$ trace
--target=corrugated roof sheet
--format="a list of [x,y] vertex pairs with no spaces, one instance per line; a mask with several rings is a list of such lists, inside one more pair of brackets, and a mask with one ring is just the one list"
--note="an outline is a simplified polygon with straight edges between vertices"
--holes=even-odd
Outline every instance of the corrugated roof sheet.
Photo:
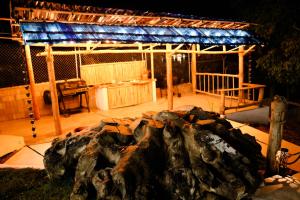
[[226,45],[251,44],[258,44],[259,40],[254,37],[249,31],[236,29],[218,29],[208,28],[174,27],[141,26],[130,26],[108,25],[86,24],[65,23],[51,22],[22,22],[21,27],[24,43],[64,43],[73,42],[77,43],[89,41],[93,41],[97,42],[111,40],[109,41],[131,42],[154,43],[185,43],[189,44]]

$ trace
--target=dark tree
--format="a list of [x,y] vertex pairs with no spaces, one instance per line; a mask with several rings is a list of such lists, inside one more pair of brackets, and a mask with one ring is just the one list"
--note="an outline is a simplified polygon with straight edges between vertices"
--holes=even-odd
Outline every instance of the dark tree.
[[[299,100],[300,96],[297,91],[300,85],[300,9],[299,2],[295,1],[275,0],[262,0],[243,7],[245,9],[240,13],[247,21],[251,21],[257,24],[255,28],[256,33],[264,40],[265,43],[262,48],[261,46],[256,53],[256,67],[267,76],[266,83],[271,87],[271,95],[276,93],[282,95],[283,95],[292,100]],[[241,5],[243,1],[240,0],[233,5],[235,6]]]

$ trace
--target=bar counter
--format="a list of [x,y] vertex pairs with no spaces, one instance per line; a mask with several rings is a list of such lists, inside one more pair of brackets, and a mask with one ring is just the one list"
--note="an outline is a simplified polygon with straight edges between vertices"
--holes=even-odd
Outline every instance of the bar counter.
[[95,87],[96,103],[97,108],[101,110],[108,110],[114,108],[123,107],[128,106],[135,105],[147,102],[152,101],[153,97],[152,90],[154,82],[155,85],[155,80],[147,79],[149,80],[135,80],[123,82],[98,84],[92,85]]

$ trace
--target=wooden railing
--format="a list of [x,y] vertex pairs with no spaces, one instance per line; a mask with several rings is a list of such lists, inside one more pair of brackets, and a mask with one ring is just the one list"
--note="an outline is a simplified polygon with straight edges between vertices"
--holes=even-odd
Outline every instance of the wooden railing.
[[224,114],[225,110],[235,108],[243,107],[257,104],[261,102],[263,98],[265,85],[253,84],[248,83],[244,83],[240,89],[239,86],[239,80],[238,75],[234,74],[205,73],[196,73],[196,82],[197,80],[196,88],[196,92],[208,94],[217,96],[221,96],[220,107],[220,114]]
[[237,88],[238,86],[238,75],[232,74],[209,73],[208,73],[196,73],[196,79],[197,83],[196,92],[199,92],[214,95],[220,95],[220,91],[218,90],[222,89]]
[[[221,96],[220,107],[220,114],[224,114],[227,109],[235,108],[239,108],[247,106],[259,104],[263,99],[265,85],[255,84],[244,83],[242,88],[241,88],[219,89],[219,90]],[[226,98],[229,99],[229,104],[227,103],[226,105]]]

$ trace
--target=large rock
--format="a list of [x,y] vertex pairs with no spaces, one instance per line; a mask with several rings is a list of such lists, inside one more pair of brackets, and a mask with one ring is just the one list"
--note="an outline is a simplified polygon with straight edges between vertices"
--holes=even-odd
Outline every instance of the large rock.
[[218,114],[204,111],[200,108],[195,107],[185,111],[181,110],[176,112],[163,111],[158,113],[152,112],[145,113],[142,118],[134,119],[106,119],[101,121],[98,126],[80,132],[65,139],[55,140],[52,145],[46,152],[44,161],[47,171],[52,178],[70,178],[74,180],[74,184],[71,199],[212,199],[240,199],[254,192],[263,179],[259,171],[264,168],[264,159],[261,154],[261,147],[255,140],[255,138],[247,134],[243,134],[237,129],[233,129],[229,122],[220,118]]

